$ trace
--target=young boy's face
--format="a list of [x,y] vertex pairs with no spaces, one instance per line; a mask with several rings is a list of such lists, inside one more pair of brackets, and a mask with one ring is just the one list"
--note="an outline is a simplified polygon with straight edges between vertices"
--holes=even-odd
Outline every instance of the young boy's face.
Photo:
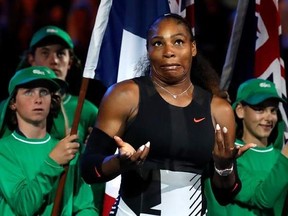
[[32,66],[44,66],[48,67],[54,71],[59,79],[66,80],[67,73],[70,68],[72,63],[71,58],[69,51],[69,49],[60,44],[50,44],[52,45],[47,45],[39,47],[36,48],[34,55],[30,54],[28,58],[29,62]]
[[243,132],[244,132],[243,136],[245,137],[249,136],[250,137],[254,137],[259,140],[261,140],[268,139],[278,120],[278,116],[277,115],[279,102],[272,99],[268,99],[261,103],[256,105],[245,105],[241,104],[240,107],[238,105],[236,112],[239,118],[242,119],[243,125]]
[[11,109],[16,111],[16,112],[17,119],[19,127],[22,123],[22,125],[26,123],[37,125],[42,124],[44,123],[46,126],[46,119],[50,111],[51,101],[51,96],[50,91],[46,88],[42,87],[38,87],[36,88],[19,88],[16,94],[15,99],[10,105]]

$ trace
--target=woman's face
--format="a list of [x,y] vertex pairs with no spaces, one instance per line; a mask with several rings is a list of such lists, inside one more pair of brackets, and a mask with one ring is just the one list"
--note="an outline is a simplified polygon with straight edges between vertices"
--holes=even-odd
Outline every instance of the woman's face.
[[50,111],[51,100],[51,96],[50,91],[46,88],[40,87],[36,87],[38,88],[19,88],[16,94],[15,99],[10,105],[10,109],[15,110],[16,112],[17,119],[18,123],[18,125],[23,125],[23,121],[24,122],[32,124],[38,124],[45,123],[46,125],[46,119]]
[[277,114],[278,108],[278,102],[274,101],[275,100],[271,101],[268,100],[258,105],[253,106],[249,105],[239,105],[236,109],[236,113],[239,118],[242,119],[243,125],[243,137],[245,137],[253,140],[258,139],[256,140],[261,140],[262,142],[266,142],[271,133],[275,126],[278,120]]
[[30,64],[33,66],[45,66],[51,68],[56,74],[59,79],[66,80],[67,73],[71,66],[71,59],[70,54],[68,49],[59,44],[51,44],[53,45],[48,45],[36,48],[34,56],[30,54],[28,59]]
[[163,81],[172,83],[190,77],[190,72],[192,61],[192,57],[196,55],[196,43],[191,41],[191,37],[185,26],[174,19],[168,18],[169,19],[164,19],[158,23],[155,28],[151,30],[149,35],[147,47],[152,70],[151,75],[154,76]]

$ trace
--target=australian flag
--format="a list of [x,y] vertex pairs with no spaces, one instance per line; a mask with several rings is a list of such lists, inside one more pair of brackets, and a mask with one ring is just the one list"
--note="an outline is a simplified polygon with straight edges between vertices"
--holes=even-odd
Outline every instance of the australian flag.
[[[238,87],[241,83],[251,78],[258,78],[267,79],[275,83],[279,94],[282,98],[287,99],[287,91],[286,87],[284,63],[280,55],[280,44],[281,26],[278,8],[278,0],[239,0],[238,4],[229,46],[226,57],[226,60],[222,71],[221,84],[222,88],[229,91],[233,101]],[[281,114],[286,128],[284,132],[285,138],[288,138],[287,106],[282,104],[280,106]]]

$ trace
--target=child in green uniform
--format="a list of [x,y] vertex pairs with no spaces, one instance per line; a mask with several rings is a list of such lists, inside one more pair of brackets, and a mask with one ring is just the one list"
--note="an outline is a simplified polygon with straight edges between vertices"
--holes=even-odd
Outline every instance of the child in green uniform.
[[[30,42],[30,45],[18,67],[20,69],[29,66],[45,66],[51,68],[59,79],[58,83],[62,86],[60,91],[63,102],[63,109],[59,116],[54,120],[54,124],[52,128],[51,135],[57,138],[61,139],[70,133],[78,101],[78,97],[70,94],[68,90],[74,87],[67,84],[66,79],[69,72],[73,73],[75,69],[81,70],[81,63],[74,53],[74,44],[68,33],[61,29],[55,26],[45,26],[38,30],[33,36]],[[95,120],[99,109],[91,102],[86,99],[83,104],[83,109],[81,113],[81,116],[78,127],[79,142],[84,143],[86,138],[89,133],[88,128],[94,126]]]
[[210,194],[210,199],[208,199],[208,215],[251,216],[259,215],[276,216],[281,216],[285,198],[288,192],[288,145],[281,145],[281,147],[277,144],[279,137],[283,144],[283,131],[279,130],[280,113],[278,112],[279,102],[285,102],[278,94],[274,83],[267,80],[259,79],[252,79],[245,82],[239,87],[236,100],[232,107],[235,111],[237,121],[236,146],[242,146],[248,143],[255,143],[257,146],[248,150],[244,155],[237,159],[237,163],[238,173],[242,183],[242,187],[239,193],[235,197],[233,203],[225,207],[218,205]]
[[[81,63],[74,53],[74,45],[72,40],[68,33],[62,29],[55,26],[44,26],[35,32],[30,42],[29,48],[25,53],[22,60],[19,65],[19,68],[26,66],[36,65],[39,66],[45,66],[51,68],[56,74],[59,79],[58,82],[61,86],[62,108],[60,114],[54,119],[52,128],[50,133],[54,138],[61,139],[71,132],[70,131],[72,126],[74,117],[78,102],[78,97],[69,93],[69,88],[73,88],[73,86],[68,86],[66,80],[68,73],[74,73],[74,70],[82,70]],[[83,150],[85,141],[89,133],[89,129],[93,127],[98,113],[98,108],[91,102],[85,99],[84,101],[78,126],[78,130],[79,142],[81,146],[81,153]],[[105,187],[105,183],[98,183],[92,185],[94,195],[95,206],[101,210],[102,206]]]
[[60,98],[54,93],[59,90],[59,85],[55,81],[56,75],[51,69],[41,66],[33,66],[17,71],[10,81],[8,90],[9,92],[9,97],[1,110],[5,112],[7,126],[13,133],[1,139],[0,140],[0,173],[0,209],[1,215],[7,216],[16,215],[51,215],[53,205],[60,176],[64,170],[63,165],[70,163],[64,190],[64,194],[61,211],[58,215],[86,215],[98,215],[98,212],[93,203],[93,196],[91,187],[75,174],[79,170],[75,163],[79,154],[79,143],[75,141],[79,137],[76,135],[68,135],[60,141],[52,137],[47,132],[47,128],[51,122],[51,118],[57,116],[60,106]]

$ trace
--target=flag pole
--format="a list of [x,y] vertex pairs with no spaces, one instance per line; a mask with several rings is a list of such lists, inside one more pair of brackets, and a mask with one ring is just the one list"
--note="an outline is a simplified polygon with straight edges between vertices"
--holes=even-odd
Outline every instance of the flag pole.
[[250,1],[243,1],[239,0],[237,5],[236,16],[234,22],[230,39],[226,56],[225,62],[222,70],[220,82],[220,88],[223,90],[228,90],[230,84],[232,79],[233,71],[236,59],[238,47],[240,42],[242,32],[244,23],[246,15],[249,2]]
[[[94,26],[91,37],[89,46],[85,65],[83,73],[83,78],[79,97],[78,106],[76,111],[72,129],[71,132],[73,135],[77,130],[77,125],[79,121],[82,106],[84,102],[79,100],[84,100],[87,89],[88,81],[90,79],[95,79],[95,71],[97,67],[101,48],[103,40],[106,30],[108,23],[110,12],[112,6],[113,0],[101,0],[98,8]],[[53,207],[52,216],[59,216],[57,214],[60,210],[63,193],[64,186],[69,165],[65,166],[65,171],[60,177],[60,178]],[[78,114],[79,116],[75,116]]]
[[[76,109],[72,126],[71,130],[70,135],[77,134],[78,126],[81,117],[81,113],[85,98],[89,82],[89,78],[87,78],[83,77],[80,89],[77,106]],[[69,167],[69,164],[68,164],[64,166],[64,171],[60,177],[59,183],[57,189],[53,207],[51,216],[58,216],[60,211],[61,203],[62,200],[65,183]]]
[[[94,78],[94,71],[96,68],[97,63],[100,51],[101,44],[108,21],[109,12],[112,5],[113,0],[101,0],[98,7],[96,16],[95,18],[95,22],[90,41],[89,47],[84,69],[82,81],[79,94],[77,107],[75,113],[73,123],[70,134],[77,134],[78,126],[80,119],[82,109],[88,86],[89,80],[90,79]],[[58,216],[60,210],[63,193],[69,165],[64,166],[64,171],[60,178],[55,197],[51,216]]]

